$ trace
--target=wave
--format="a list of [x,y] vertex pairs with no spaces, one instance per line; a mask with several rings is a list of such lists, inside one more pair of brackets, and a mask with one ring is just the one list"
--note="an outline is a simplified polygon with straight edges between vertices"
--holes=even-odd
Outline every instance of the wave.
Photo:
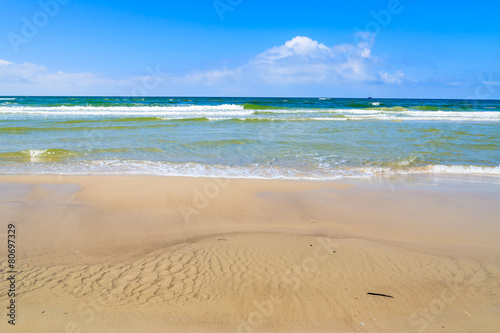
[[[500,112],[490,111],[428,111],[390,108],[390,112],[385,108],[376,109],[298,109],[254,111],[253,116],[260,117],[257,119],[274,119],[289,120],[295,120],[299,119],[306,120],[331,120],[331,118],[347,118],[350,120],[395,120],[408,121],[415,120],[438,121],[500,121]],[[286,118],[291,116],[295,118]]]
[[335,110],[336,113],[341,113],[347,115],[350,120],[418,120],[441,121],[500,121],[500,112],[484,111],[418,111],[406,110],[399,112],[391,112],[380,110],[358,109],[344,109],[342,110]]
[[[500,177],[500,166],[450,165],[424,165],[414,166],[416,159],[409,158],[401,160],[393,166],[340,166],[336,168],[320,165],[315,168],[307,170],[290,167],[274,166],[254,164],[246,166],[233,166],[214,164],[206,164],[193,162],[179,163],[160,161],[124,160],[113,158],[101,160],[67,161],[69,158],[82,155],[77,152],[58,149],[49,149],[45,150],[31,150],[13,153],[0,153],[0,160],[32,163],[10,164],[0,163],[0,173],[17,174],[21,173],[40,174],[109,175],[146,175],[169,176],[210,177],[241,178],[275,179],[314,180],[330,180],[344,178],[362,178],[378,176],[413,175],[424,174],[455,175],[475,175]],[[114,152],[113,148],[93,151],[97,153]],[[120,152],[127,152],[125,148],[116,150]]]
[[199,105],[177,106],[114,106],[110,107],[96,106],[4,106],[0,106],[0,114],[23,114],[46,115],[83,115],[106,116],[121,115],[136,116],[180,116],[188,114],[211,115],[219,115],[223,113],[226,115],[251,115],[253,111],[245,111],[243,105],[227,104],[221,105]]
[[490,166],[492,167],[484,166],[475,166],[459,165],[455,166],[441,165],[433,165],[428,167],[429,169],[428,173],[443,174],[449,174],[472,175],[500,175],[500,166]]
[[413,160],[409,159],[409,160],[402,159],[399,164],[394,162],[395,167],[370,167],[354,168],[351,170],[354,175],[362,176],[363,175],[367,176],[386,175],[407,175],[412,174],[416,175],[421,174],[460,175],[475,175],[496,176],[500,176],[500,166],[487,166],[465,165],[453,165],[429,164],[421,166],[411,167],[410,166],[418,162],[418,159]]
[[437,121],[500,121],[500,111],[464,111],[442,110],[432,106],[419,106],[407,108],[399,106],[393,107],[367,107],[366,103],[357,102],[362,108],[287,108],[253,104],[190,105],[148,106],[114,106],[110,107],[96,106],[59,106],[55,107],[43,106],[0,106],[0,115],[42,116],[49,120],[54,117],[95,117],[91,119],[67,119],[60,122],[68,124],[110,122],[147,122],[180,119],[207,119],[212,120],[235,119],[278,119],[287,121],[308,120],[331,120],[331,118],[345,118],[349,120],[386,120],[409,121],[414,120]]

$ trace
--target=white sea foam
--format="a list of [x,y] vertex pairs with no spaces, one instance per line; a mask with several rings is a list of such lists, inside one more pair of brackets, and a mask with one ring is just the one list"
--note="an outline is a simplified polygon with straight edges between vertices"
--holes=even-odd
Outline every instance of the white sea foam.
[[400,120],[430,120],[453,121],[500,121],[500,112],[460,111],[396,111],[374,110],[352,109],[345,109],[343,110],[335,110],[335,112],[346,115],[352,115],[351,119],[364,120],[362,119]]
[[288,120],[287,115],[293,115],[293,120],[342,120],[341,115],[345,116],[350,120],[361,120],[430,121],[500,121],[500,112],[490,111],[481,112],[477,111],[425,111],[407,110],[403,111],[391,110],[343,109],[312,109],[258,110],[244,109],[243,105],[229,104],[221,105],[200,105],[178,106],[59,106],[55,107],[41,106],[34,107],[30,106],[0,106],[0,114],[20,114],[52,116],[155,116],[168,118],[177,117],[209,117],[238,118],[252,116],[259,119],[275,119],[278,115],[281,120]]
[[429,166],[429,173],[442,174],[452,174],[475,175],[500,175],[500,165],[495,167],[479,166],[462,166],[458,165],[456,166],[438,165]]
[[[483,112],[477,111],[415,111],[409,110],[401,111],[397,111],[358,109],[299,109],[277,110],[266,110],[266,115],[271,116],[275,114],[283,116],[288,114],[295,115],[303,115],[303,120],[342,120],[340,119],[332,119],[331,115],[338,116],[344,115],[351,120],[393,120],[408,121],[413,120],[436,121],[500,121],[500,112],[488,111]],[[256,114],[263,113],[260,109]]]
[[32,149],[24,152],[28,153],[31,157],[36,157],[45,154],[47,151],[47,149]]
[[[145,175],[168,176],[211,177],[238,178],[267,179],[312,180],[331,180],[343,178],[363,178],[384,175],[398,175],[419,174],[462,175],[500,176],[500,166],[493,167],[483,166],[469,166],[429,165],[425,167],[395,169],[386,167],[358,167],[348,168],[340,166],[336,168],[320,165],[316,169],[304,170],[274,166],[263,166],[256,164],[238,167],[223,165],[211,165],[191,162],[187,163],[174,163],[168,162],[108,159],[103,160],[75,162],[69,163],[40,163],[28,165],[8,166],[0,166],[0,173],[58,174],[87,175]],[[34,158],[43,151],[34,152]]]
[[156,116],[174,116],[191,115],[201,116],[226,115],[224,116],[232,115],[237,116],[250,115],[254,112],[251,110],[244,110],[243,106],[239,105],[224,104],[215,106],[209,105],[173,106],[116,106],[112,107],[108,106],[104,107],[92,106],[60,106],[54,107],[40,106],[36,107],[26,106],[16,106],[0,107],[0,113],[18,114],[53,115],[93,115],[100,116],[104,115],[125,116],[143,116],[147,115]]

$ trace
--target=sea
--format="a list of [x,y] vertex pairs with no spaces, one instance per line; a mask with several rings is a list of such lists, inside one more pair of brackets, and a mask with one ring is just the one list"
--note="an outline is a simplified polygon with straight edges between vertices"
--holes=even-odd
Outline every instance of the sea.
[[0,96],[0,174],[117,175],[144,175],[281,179],[331,179],[409,174],[454,174],[500,176],[500,101],[490,100],[383,99],[317,98],[232,98],[210,97],[34,97]]

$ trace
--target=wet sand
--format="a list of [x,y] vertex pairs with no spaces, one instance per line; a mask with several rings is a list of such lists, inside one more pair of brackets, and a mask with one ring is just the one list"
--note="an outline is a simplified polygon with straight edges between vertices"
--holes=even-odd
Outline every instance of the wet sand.
[[0,176],[0,244],[0,269],[7,278],[7,232],[9,223],[16,227],[16,327],[7,323],[9,280],[0,281],[1,331],[78,332],[387,332],[497,332],[500,324],[500,187],[497,179],[462,177],[408,177],[379,180],[345,180],[336,182],[121,176]]

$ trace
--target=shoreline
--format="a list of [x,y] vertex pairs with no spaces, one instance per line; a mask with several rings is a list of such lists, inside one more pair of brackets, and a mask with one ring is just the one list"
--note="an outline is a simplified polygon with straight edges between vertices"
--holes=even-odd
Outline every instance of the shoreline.
[[[492,332],[498,326],[500,282],[500,227],[498,223],[500,191],[497,183],[477,183],[477,177],[393,177],[389,179],[318,181],[307,181],[141,176],[18,176],[0,176],[0,212],[3,218],[0,240],[6,240],[7,224],[15,224],[17,230],[18,282],[19,328],[44,332],[63,331],[125,332],[150,331],[214,332],[331,331],[430,331],[455,332],[459,330]],[[6,247],[1,247],[0,268],[5,269]],[[369,293],[391,295],[394,299],[368,295]],[[7,281],[1,281],[0,289],[5,290]],[[0,327],[10,329],[3,320]],[[8,300],[0,295],[1,305]]]
[[[442,177],[459,178],[482,178],[500,181],[500,166],[484,165],[450,165],[432,164],[405,169],[392,168],[387,166],[371,167],[361,167],[350,169],[338,169],[334,175],[324,175],[312,170],[312,174],[302,171],[291,169],[287,172],[297,173],[293,176],[286,176],[282,174],[284,170],[262,169],[253,169],[244,167],[238,168],[225,167],[212,169],[208,172],[196,173],[183,172],[177,173],[174,168],[166,172],[160,168],[162,163],[166,163],[167,167],[174,167],[168,162],[156,161],[156,171],[148,171],[142,170],[138,172],[123,171],[113,172],[104,169],[90,172],[67,172],[63,173],[59,170],[53,170],[49,172],[30,172],[18,170],[10,173],[0,171],[0,176],[4,177],[27,176],[93,177],[159,177],[182,178],[213,178],[259,180],[308,181],[330,182],[330,181],[383,179],[400,178],[425,177],[436,178]],[[140,169],[142,166],[133,160],[121,162],[132,164],[134,168]],[[43,157],[37,161],[37,156],[33,157],[37,163],[45,161]],[[42,165],[42,168],[51,168],[50,164]],[[88,166],[78,166],[78,168],[88,168]],[[244,176],[246,172],[254,176]],[[28,151],[21,151],[16,153],[24,153]],[[51,149],[43,149],[42,152]],[[200,167],[205,166],[200,163]]]
[[0,182],[16,183],[18,179],[32,178],[28,181],[45,182],[51,179],[58,179],[85,178],[146,178],[199,180],[216,179],[232,181],[282,182],[303,183],[346,183],[354,185],[372,185],[376,184],[388,186],[395,183],[399,185],[413,185],[419,183],[432,181],[436,185],[448,185],[452,183],[459,183],[463,184],[478,183],[485,185],[500,185],[500,176],[495,174],[431,174],[419,173],[397,174],[389,174],[358,176],[340,176],[340,178],[261,178],[235,177],[180,175],[142,174],[123,174],[119,173],[115,174],[67,174],[49,173],[45,174],[31,173],[0,173]]

